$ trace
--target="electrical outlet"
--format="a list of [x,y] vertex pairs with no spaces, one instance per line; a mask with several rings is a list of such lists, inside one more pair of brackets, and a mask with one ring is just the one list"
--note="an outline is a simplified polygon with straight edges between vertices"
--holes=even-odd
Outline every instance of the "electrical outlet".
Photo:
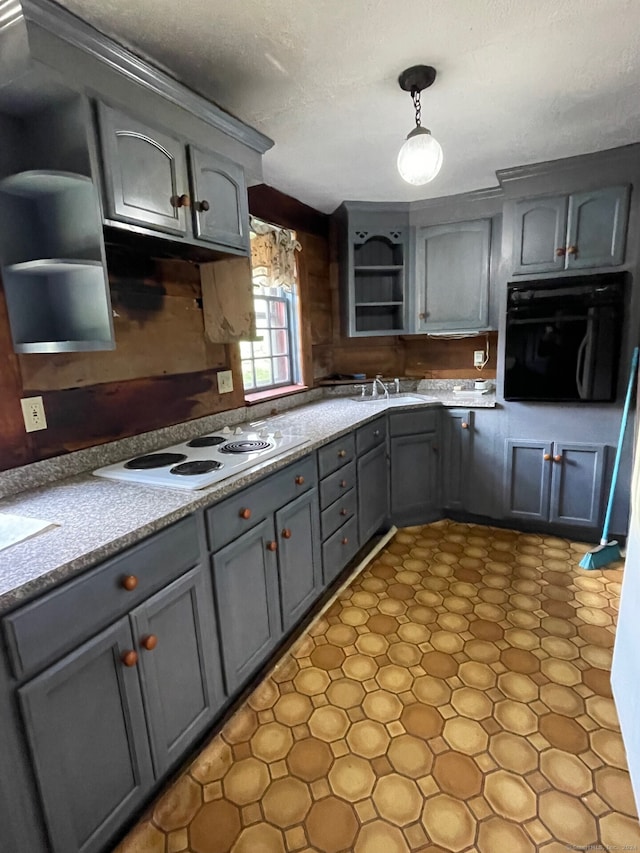
[[217,373],[218,390],[220,394],[228,393],[233,391],[233,376],[232,371],[228,370],[226,371],[221,371]]
[[474,353],[474,359],[473,361],[474,367],[482,367],[486,358],[484,350],[475,350]]
[[26,398],[21,399],[21,404],[26,432],[32,432],[47,429],[47,425],[43,402],[43,400],[41,396]]

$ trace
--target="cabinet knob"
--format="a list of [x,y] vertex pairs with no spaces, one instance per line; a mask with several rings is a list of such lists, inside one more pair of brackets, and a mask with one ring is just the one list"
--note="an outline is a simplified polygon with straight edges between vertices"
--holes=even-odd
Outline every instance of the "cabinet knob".
[[239,515],[242,518],[246,520],[250,519],[251,515],[251,510],[248,508],[244,508],[240,510]]
[[345,488],[347,487],[347,481],[343,479],[343,480],[340,481],[340,487]]
[[338,453],[338,457],[340,458],[344,458],[346,455],[346,451],[344,450],[340,450]]
[[565,256],[565,250],[563,247],[560,247],[556,248],[555,253],[556,257],[561,257]]
[[348,539],[347,537],[343,537],[341,541],[342,546],[343,545],[347,545],[349,540]]
[[555,463],[559,463],[562,462],[563,456],[560,454],[556,454],[558,455],[554,455],[553,460]]
[[346,508],[342,508],[340,511],[340,515],[342,516],[346,516],[348,514],[348,510]]
[[194,206],[197,212],[206,212],[210,210],[210,205],[207,200],[203,200],[198,202],[195,202]]
[[578,248],[576,245],[572,245],[567,247],[567,254],[575,256],[578,252]]
[[191,200],[188,194],[182,194],[181,195],[172,197],[171,202],[172,206],[178,208],[191,206]]
[[290,529],[286,528],[282,530],[282,537],[285,539],[290,539],[292,535],[292,533]]
[[469,425],[467,422],[463,421],[461,424],[461,428],[466,430],[467,428],[468,430]]
[[121,585],[125,590],[130,591],[135,590],[138,585],[138,578],[134,575],[129,575],[122,579]]
[[272,541],[267,544],[267,549],[271,552],[275,552],[277,549],[277,542],[273,541]]
[[547,453],[546,452],[543,456],[543,460],[549,462],[547,461],[551,461],[552,457],[551,454]]
[[158,641],[157,635],[150,634],[144,638],[141,642],[141,644],[147,651],[151,651],[156,648]]
[[373,433],[374,437],[376,437],[376,438],[380,436],[380,431],[379,429],[375,429]]
[[418,316],[418,317],[420,320],[424,320],[426,317],[426,313],[424,312],[420,312]]
[[132,667],[136,665],[138,661],[138,653],[134,650],[130,650],[122,654],[121,659],[124,665],[128,667]]
[[298,485],[303,485],[305,481],[303,475],[299,475],[295,477],[295,484]]

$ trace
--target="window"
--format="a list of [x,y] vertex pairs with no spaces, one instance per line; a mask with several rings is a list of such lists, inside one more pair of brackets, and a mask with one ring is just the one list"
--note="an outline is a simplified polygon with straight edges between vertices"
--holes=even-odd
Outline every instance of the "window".
[[241,342],[240,349],[244,390],[248,393],[268,390],[301,383],[300,369],[295,264],[295,251],[299,246],[292,232],[252,219],[252,259],[256,332],[259,341]]

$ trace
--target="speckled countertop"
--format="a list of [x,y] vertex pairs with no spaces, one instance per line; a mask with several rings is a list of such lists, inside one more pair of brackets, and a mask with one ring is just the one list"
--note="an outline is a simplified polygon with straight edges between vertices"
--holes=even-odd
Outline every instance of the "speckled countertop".
[[[0,499],[0,511],[50,522],[58,526],[0,552],[0,612],[5,611],[135,543],[139,540],[198,509],[208,506],[269,473],[278,469],[373,418],[388,409],[446,405],[471,405],[468,399],[461,401],[446,389],[429,389],[429,395],[418,399],[409,397],[386,401],[359,403],[343,396],[320,400],[279,413],[274,428],[307,435],[309,442],[209,488],[193,492],[156,488],[97,478],[88,473],[82,473]],[[135,451],[131,447],[118,458],[125,459],[132,455],[162,446],[156,436],[147,439],[147,445],[139,438]],[[181,439],[188,424],[163,431],[164,446]],[[218,424],[191,423],[190,437],[216,428]],[[496,405],[478,394],[481,399],[476,405]],[[95,460],[90,468],[105,463],[101,460]]]

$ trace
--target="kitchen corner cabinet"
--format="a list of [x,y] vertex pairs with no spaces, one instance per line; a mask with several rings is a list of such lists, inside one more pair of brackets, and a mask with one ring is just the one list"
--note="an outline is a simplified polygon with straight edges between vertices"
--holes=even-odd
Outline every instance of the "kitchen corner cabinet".
[[52,850],[56,853],[96,853],[103,850],[153,787],[186,752],[224,703],[213,602],[208,575],[199,560],[195,517],[187,517],[99,567],[7,615],[3,623],[8,654],[19,686],[17,692]]
[[520,201],[515,206],[513,274],[532,274],[614,266],[623,264],[629,201],[629,186],[617,186],[564,196],[534,198]]
[[193,145],[175,135],[151,127],[115,108],[99,103],[96,108],[101,145],[106,218],[111,224],[124,223],[184,239],[188,242],[221,247],[244,254],[249,253],[249,224],[246,186],[243,168],[226,158]]
[[468,491],[473,488],[473,478],[470,474],[472,469],[473,447],[473,429],[475,414],[472,410],[445,409],[442,414],[442,496],[444,509],[468,510]]
[[356,437],[358,496],[358,522],[359,541],[362,546],[382,528],[387,526],[389,518],[389,458],[387,436],[387,419],[383,416],[358,429]]
[[416,330],[421,333],[439,332],[478,331],[489,327],[489,299],[491,219],[482,219],[416,229],[416,247],[415,284],[418,316]]
[[401,526],[427,523],[438,516],[440,507],[439,490],[439,454],[438,439],[440,411],[432,409],[401,412],[391,412],[389,418],[391,470],[390,483],[391,523]]
[[507,439],[505,446],[505,472],[504,517],[594,529],[600,526],[606,446],[601,444],[571,443]]

